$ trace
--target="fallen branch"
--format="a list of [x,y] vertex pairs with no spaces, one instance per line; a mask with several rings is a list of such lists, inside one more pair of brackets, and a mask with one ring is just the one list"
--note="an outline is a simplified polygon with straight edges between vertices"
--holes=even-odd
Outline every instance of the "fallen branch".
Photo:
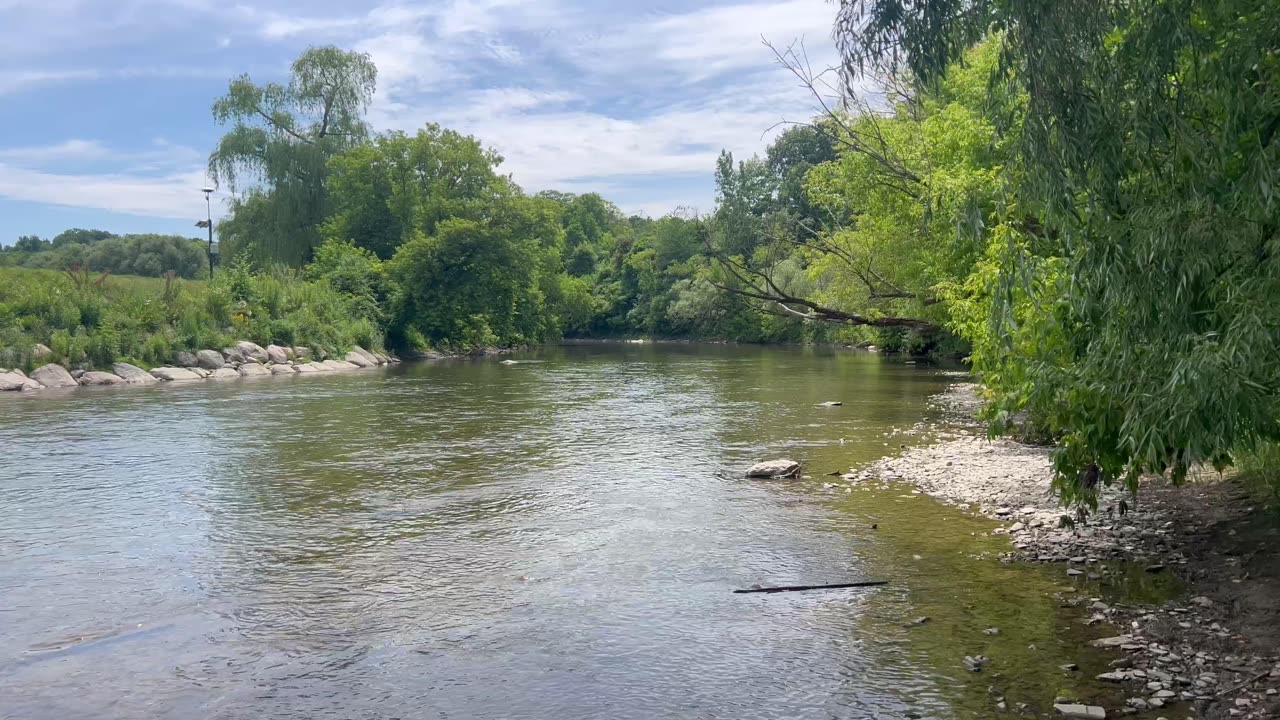
[[1266,677],[1270,674],[1270,670],[1266,670],[1237,685],[1222,691],[1218,693],[1218,697],[1221,697],[1232,694],[1251,685],[1256,682]]
[[862,581],[858,582],[814,585],[781,586],[732,590],[735,594],[758,593],[770,593],[824,589],[855,588],[880,586],[887,585],[889,581]]

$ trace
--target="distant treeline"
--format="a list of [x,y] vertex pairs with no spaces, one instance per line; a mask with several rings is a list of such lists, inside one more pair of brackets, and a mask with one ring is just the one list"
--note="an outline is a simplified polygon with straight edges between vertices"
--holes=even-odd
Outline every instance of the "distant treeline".
[[75,267],[114,274],[160,277],[170,270],[183,279],[207,277],[207,244],[198,239],[174,235],[144,234],[117,235],[104,230],[74,228],[64,231],[49,240],[33,235],[20,236],[12,246],[0,246],[0,267],[20,267],[60,270]]

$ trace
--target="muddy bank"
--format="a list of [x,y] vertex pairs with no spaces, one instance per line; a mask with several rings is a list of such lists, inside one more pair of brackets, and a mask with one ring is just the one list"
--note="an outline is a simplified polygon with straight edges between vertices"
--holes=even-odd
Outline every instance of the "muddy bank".
[[[1099,645],[1115,648],[1114,670],[1099,677],[1125,687],[1127,705],[1107,708],[1108,716],[1143,713],[1143,717],[1280,718],[1280,541],[1274,518],[1264,515],[1237,483],[1214,475],[1178,489],[1157,480],[1145,481],[1137,498],[1113,489],[1102,496],[1097,514],[1071,527],[1061,521],[1072,513],[1059,506],[1051,491],[1050,450],[1006,440],[987,440],[971,420],[977,404],[972,385],[957,385],[938,399],[949,417],[932,445],[909,449],[843,476],[846,482],[906,482],[941,500],[999,520],[1004,524],[994,533],[1010,535],[1011,547],[1001,561],[1055,563],[1078,592],[1067,601],[1090,608],[1086,623],[1096,627]],[[1133,582],[1135,577],[1175,575],[1187,590],[1178,600],[1157,605],[1103,603],[1107,590]]]

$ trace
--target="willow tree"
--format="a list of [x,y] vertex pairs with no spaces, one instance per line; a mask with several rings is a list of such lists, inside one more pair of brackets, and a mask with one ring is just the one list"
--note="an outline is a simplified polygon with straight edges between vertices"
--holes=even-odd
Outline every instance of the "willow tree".
[[1000,32],[1001,61],[989,87],[994,107],[1015,94],[1026,98],[1017,178],[1012,178],[1026,232],[990,277],[992,344],[974,359],[997,394],[996,418],[1028,408],[1062,438],[1056,458],[1057,484],[1067,498],[1095,506],[1098,486],[1121,479],[1134,489],[1142,473],[1161,473],[1178,482],[1198,463],[1229,463],[1232,450],[1280,437],[1280,219],[1277,174],[1280,170],[1280,29],[1274,0],[1170,0],[1166,2],[999,0],[842,0],[837,30],[849,75],[907,70],[925,88],[969,46],[994,30]]
[[220,225],[224,254],[246,250],[260,260],[300,264],[307,260],[319,239],[317,226],[329,214],[325,185],[328,159],[366,141],[369,133],[364,117],[376,86],[376,67],[368,55],[328,46],[307,49],[292,63],[288,83],[257,84],[246,74],[231,81],[228,92],[212,105],[216,122],[231,126],[209,158],[210,177],[237,193],[232,201],[230,217]]

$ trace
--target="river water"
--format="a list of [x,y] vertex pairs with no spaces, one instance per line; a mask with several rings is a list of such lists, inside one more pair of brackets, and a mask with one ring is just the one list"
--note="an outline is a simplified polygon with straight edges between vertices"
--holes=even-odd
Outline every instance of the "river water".
[[[1058,578],[993,560],[1003,541],[984,535],[993,525],[897,487],[852,493],[824,486],[824,473],[867,462],[920,439],[910,431],[933,416],[928,402],[955,374],[867,354],[819,350],[668,345],[587,345],[530,352],[513,365],[481,360],[409,364],[384,370],[139,388],[91,388],[0,396],[0,718],[819,718],[988,718],[994,701],[987,688],[1043,713],[1056,693],[1081,683],[1057,667],[1065,661],[1102,666],[1106,658],[1082,657],[1062,631],[1080,618],[1054,600]],[[889,579],[887,588],[764,595],[731,594],[753,584],[818,583],[864,578]],[[743,481],[741,471],[756,460],[781,456],[802,460],[812,477],[794,481]],[[962,656],[983,653],[993,662],[982,676],[964,671]],[[913,629],[902,625],[923,614],[933,622]]]

